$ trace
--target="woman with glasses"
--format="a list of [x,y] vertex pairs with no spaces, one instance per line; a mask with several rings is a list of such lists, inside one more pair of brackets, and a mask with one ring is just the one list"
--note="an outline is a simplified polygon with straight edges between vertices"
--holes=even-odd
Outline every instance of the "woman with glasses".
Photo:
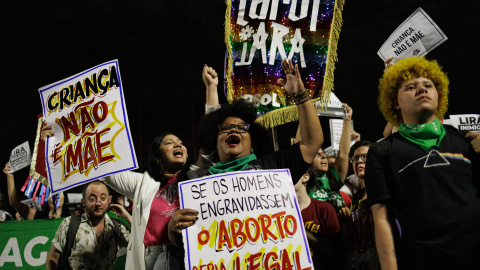
[[353,251],[348,259],[348,269],[380,269],[379,261],[375,243],[374,224],[371,209],[367,201],[367,193],[365,187],[365,170],[367,159],[367,154],[372,143],[368,141],[360,141],[353,145],[350,152],[350,161],[355,175],[360,179],[361,189],[354,194],[351,208],[343,207],[339,214],[339,218],[343,223],[346,229],[345,223],[352,226],[346,226],[353,231],[353,237],[345,240],[351,241],[347,245],[352,247]]
[[312,170],[315,181],[308,181],[309,196],[315,199],[328,202],[334,206],[338,212],[342,207],[349,206],[351,201],[350,197],[346,194],[340,191],[348,172],[348,154],[350,149],[351,127],[351,122],[353,111],[351,107],[344,103],[343,106],[347,116],[343,120],[343,128],[340,141],[339,152],[334,163],[329,163],[328,158],[330,157],[320,148],[312,164]]
[[[279,82],[293,98],[297,106],[302,141],[286,149],[267,154],[267,146],[272,145],[269,141],[271,137],[267,130],[255,121],[257,116],[256,110],[253,104],[241,99],[235,101],[230,104],[223,105],[220,109],[204,116],[199,125],[200,143],[203,149],[212,154],[212,158],[217,161],[215,165],[209,169],[208,174],[212,175],[224,172],[248,170],[256,170],[286,168],[290,169],[293,181],[297,182],[313,161],[318,150],[323,141],[323,135],[317,113],[303,85],[297,65],[293,66],[291,60],[283,60],[282,65],[287,80],[280,79]],[[181,230],[194,224],[197,214],[193,209],[183,209],[176,212],[172,217],[169,224],[169,234],[171,241],[181,246]]]

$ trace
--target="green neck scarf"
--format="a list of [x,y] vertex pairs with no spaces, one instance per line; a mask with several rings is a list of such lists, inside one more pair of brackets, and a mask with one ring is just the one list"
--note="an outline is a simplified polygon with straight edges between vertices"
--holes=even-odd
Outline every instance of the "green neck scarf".
[[413,124],[406,124],[402,123],[399,127],[399,133],[406,139],[418,146],[423,150],[428,153],[433,146],[438,147],[440,144],[446,133],[445,129],[438,119],[437,117],[435,120],[429,123],[417,125]]
[[327,173],[325,173],[325,174],[321,176],[317,176],[316,179],[317,181],[315,183],[316,186],[322,189],[329,190],[331,189],[329,184],[329,180],[327,176]]
[[252,161],[257,159],[258,158],[254,155],[256,154],[251,154],[244,157],[236,159],[232,161],[227,161],[223,162],[221,161],[217,163],[209,169],[209,175],[213,175],[221,173],[236,171],[240,171],[246,168],[248,164]]

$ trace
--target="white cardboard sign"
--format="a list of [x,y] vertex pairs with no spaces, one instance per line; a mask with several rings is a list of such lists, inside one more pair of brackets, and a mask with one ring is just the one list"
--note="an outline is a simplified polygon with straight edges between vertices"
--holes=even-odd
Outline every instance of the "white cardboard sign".
[[455,127],[461,131],[467,131],[465,132],[474,131],[480,131],[480,115],[478,114],[462,114],[460,115],[450,115],[450,118],[445,124],[449,124]]
[[[341,136],[343,129],[343,119],[329,119],[330,128],[331,140],[332,148],[338,152],[339,148]],[[353,121],[351,121],[351,128],[353,131]],[[351,141],[350,145],[354,145],[355,141]]]
[[197,223],[183,231],[183,239],[185,251],[185,268],[191,270],[210,269],[272,269],[276,266],[279,270],[281,265],[291,265],[292,269],[307,269],[312,266],[312,262],[305,232],[290,173],[288,169],[266,170],[232,172],[205,177],[179,183],[181,207],[193,209],[199,212]]
[[448,39],[443,32],[421,7],[419,8],[412,14],[395,30],[381,47],[377,53],[384,62],[389,58],[393,57],[395,62],[396,60],[415,56],[423,56],[434,49]]
[[72,76],[39,89],[43,108],[43,113],[48,125],[53,126],[54,136],[47,139],[46,146],[47,173],[52,194],[80,185],[107,175],[137,168],[137,163],[129,126],[118,61],[112,60]]
[[12,173],[30,165],[31,163],[32,157],[28,141],[27,141],[13,149],[10,156],[9,161],[11,168],[10,173]]

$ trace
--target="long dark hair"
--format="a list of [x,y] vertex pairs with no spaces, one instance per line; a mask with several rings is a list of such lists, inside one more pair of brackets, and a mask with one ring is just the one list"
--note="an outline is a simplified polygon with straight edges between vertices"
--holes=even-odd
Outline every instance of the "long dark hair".
[[[260,124],[255,121],[257,117],[257,112],[253,104],[243,99],[238,99],[229,104],[222,104],[221,108],[208,114],[203,117],[198,126],[199,140],[200,145],[205,152],[206,153],[217,152],[217,139],[219,130],[218,125],[224,122],[227,117],[239,117],[246,123],[250,124],[249,132],[251,139],[251,145],[256,156],[260,158],[260,157],[273,151],[273,141],[270,132]],[[218,156],[213,155],[213,159],[218,159]]]
[[[329,165],[329,169],[326,173],[328,180],[329,185],[331,190],[335,191],[339,191],[342,186],[343,186],[342,179],[338,179],[341,181],[337,181],[332,172],[331,171],[331,165]],[[321,173],[315,169],[312,165],[307,171],[310,177],[310,179],[307,183],[307,192],[311,192],[309,191],[314,187],[316,180],[317,182],[316,178],[321,175]]]
[[[155,181],[160,182],[161,187],[167,184],[168,180],[164,174],[164,169],[161,158],[160,146],[164,138],[168,135],[173,135],[179,137],[175,133],[167,132],[156,137],[151,144],[148,158],[147,167],[147,171],[149,174]],[[185,175],[185,173],[188,168],[187,162],[183,167],[179,175]]]

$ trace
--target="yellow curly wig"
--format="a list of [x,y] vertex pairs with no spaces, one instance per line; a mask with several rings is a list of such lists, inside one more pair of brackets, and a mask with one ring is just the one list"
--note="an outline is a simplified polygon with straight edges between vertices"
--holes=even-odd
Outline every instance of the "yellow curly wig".
[[396,109],[395,107],[398,103],[398,90],[401,83],[412,78],[419,77],[429,78],[434,84],[438,93],[438,107],[436,111],[436,115],[438,118],[442,118],[447,110],[448,104],[449,80],[446,74],[442,71],[442,67],[434,60],[428,60],[424,57],[412,57],[404,59],[398,61],[395,65],[391,66],[379,81],[379,91],[378,102],[379,108],[386,120],[397,126],[402,122],[402,118],[401,111]]

